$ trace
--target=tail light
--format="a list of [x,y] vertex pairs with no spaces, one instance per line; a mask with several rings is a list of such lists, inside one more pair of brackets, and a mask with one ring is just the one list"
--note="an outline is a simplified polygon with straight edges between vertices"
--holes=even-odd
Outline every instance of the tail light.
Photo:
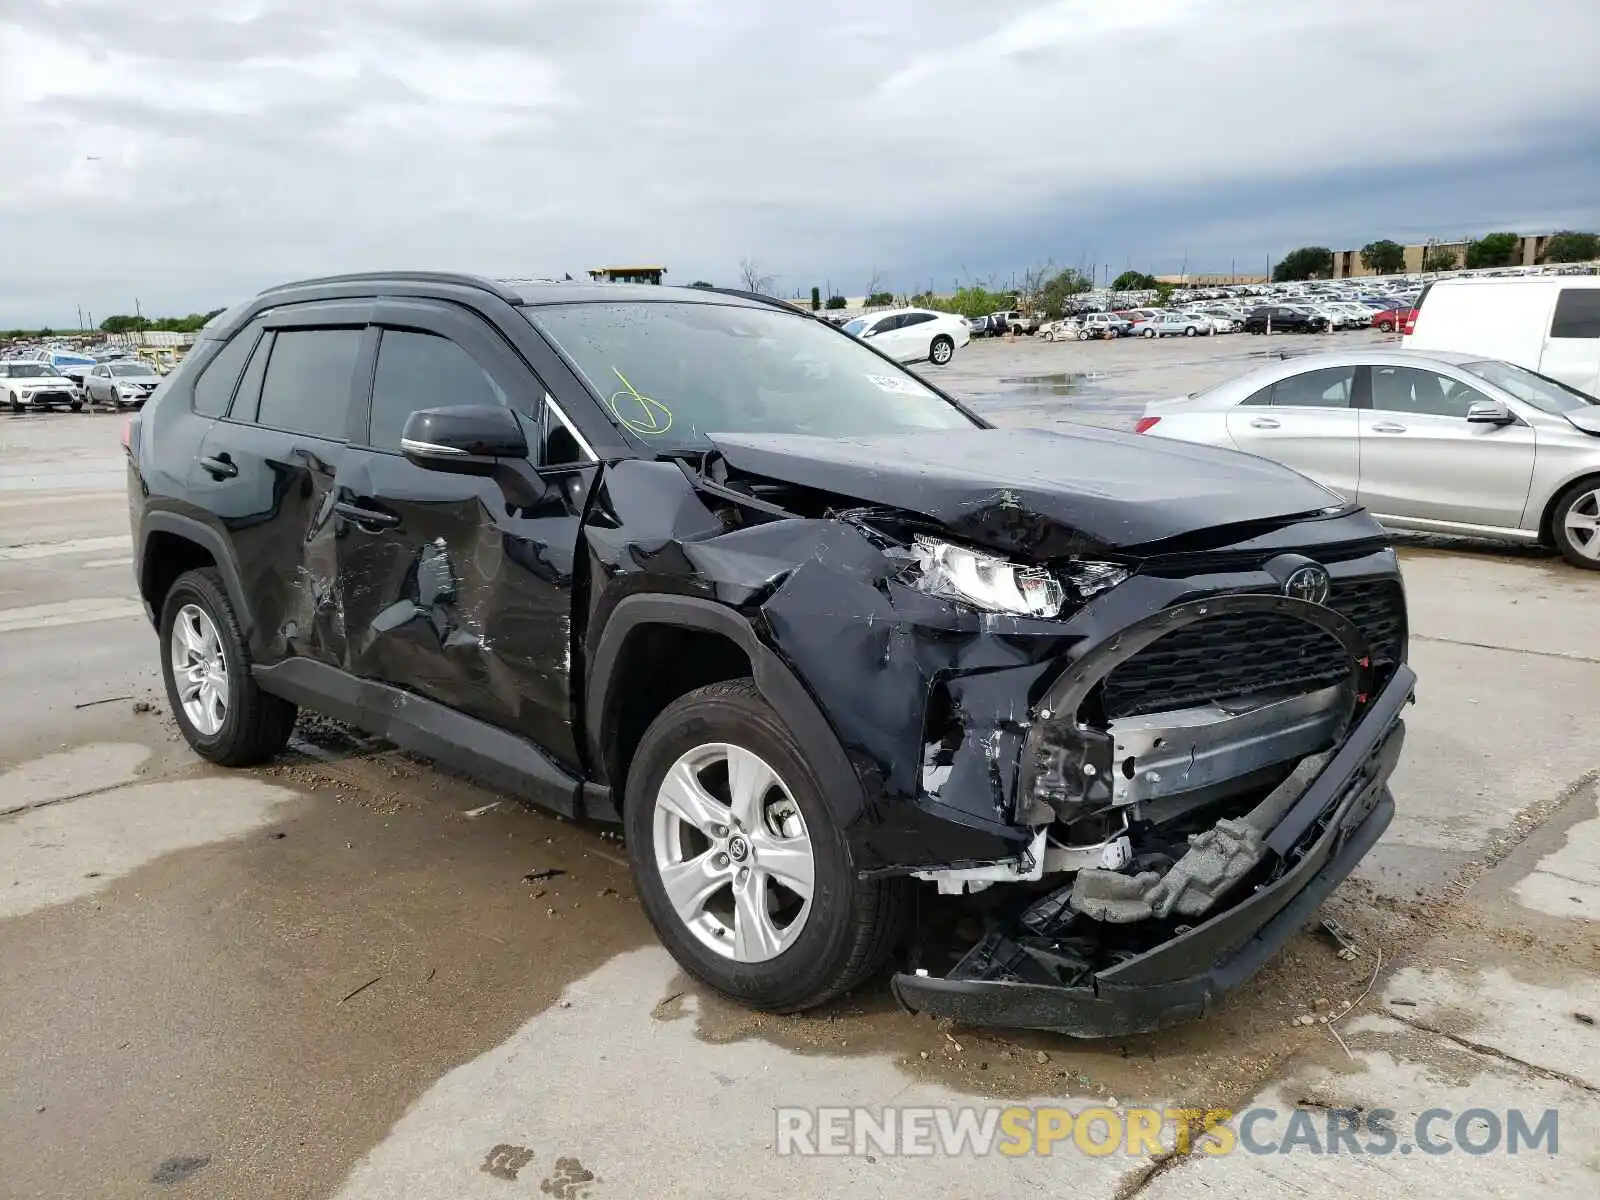
[[1136,424],[1135,429],[1135,433],[1140,434],[1144,434],[1157,425],[1161,419],[1160,417],[1150,417],[1146,416],[1139,419]]
[[122,447],[131,458],[137,455],[139,443],[139,420],[138,416],[131,416],[124,424],[121,437]]
[[1413,334],[1417,313],[1417,309],[1412,309],[1404,316],[1401,327],[1402,334],[1408,336]]

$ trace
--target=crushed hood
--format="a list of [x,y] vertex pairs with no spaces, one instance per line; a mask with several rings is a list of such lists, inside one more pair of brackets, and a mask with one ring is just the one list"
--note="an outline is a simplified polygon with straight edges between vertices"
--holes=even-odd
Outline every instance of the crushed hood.
[[1338,496],[1285,466],[1237,452],[1083,426],[1070,432],[1023,429],[982,429],[862,438],[835,438],[782,434],[712,435],[713,445],[733,470],[920,515],[977,544],[1040,558],[1052,558],[1098,549],[1131,548],[1217,527],[1279,522],[1345,505]]

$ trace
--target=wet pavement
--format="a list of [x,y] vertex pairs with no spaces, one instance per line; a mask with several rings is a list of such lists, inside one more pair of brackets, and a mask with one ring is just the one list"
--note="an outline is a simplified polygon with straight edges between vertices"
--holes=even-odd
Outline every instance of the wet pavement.
[[[327,722],[303,718],[291,752],[259,771],[221,772],[189,755],[164,710],[151,633],[132,585],[116,418],[108,414],[0,416],[0,1068],[0,1197],[658,1197],[972,1194],[1425,1196],[1525,1191],[1591,1197],[1600,1183],[1600,939],[1600,753],[1585,724],[1600,691],[1600,661],[1588,633],[1600,584],[1543,553],[1445,541],[1411,543],[1404,554],[1419,684],[1390,832],[1328,907],[1360,946],[1353,960],[1310,932],[1211,1019],[1156,1036],[1102,1043],[947,1026],[898,1012],[881,981],[817,1013],[780,1018],[739,1010],[685,980],[648,931],[615,837],[543,815]],[[1083,1107],[1148,1103],[1214,1108],[1560,1109],[1559,1156],[1087,1155],[1065,1144],[1053,1156],[785,1158],[774,1153],[775,1105],[964,1106],[1031,1102]],[[1247,368],[1263,340],[1234,337],[1160,343],[977,343],[935,377],[1001,424],[1130,423],[1145,399],[1184,392]]]

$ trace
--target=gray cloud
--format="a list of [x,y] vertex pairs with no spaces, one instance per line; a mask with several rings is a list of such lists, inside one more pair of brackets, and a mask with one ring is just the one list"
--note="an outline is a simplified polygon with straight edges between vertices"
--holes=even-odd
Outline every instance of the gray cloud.
[[[135,288],[148,309],[210,307],[294,274],[401,264],[512,273],[583,269],[608,259],[665,260],[676,278],[732,278],[741,255],[755,254],[790,287],[893,265],[908,286],[957,261],[980,273],[1011,264],[972,260],[1018,212],[1030,215],[1033,259],[1140,232],[1114,229],[1118,207],[1317,176],[1330,182],[1320,210],[1383,213],[1353,174],[1494,159],[1518,152],[1534,134],[1595,110],[1600,82],[1586,60],[1600,27],[1593,0],[1549,0],[1515,9],[1487,0],[1344,0],[1338,5],[1266,5],[1249,0],[1054,0],[972,3],[968,0],[816,0],[801,6],[740,0],[256,0],[167,0],[156,13],[129,0],[28,1],[0,23],[0,324],[65,318],[79,302],[99,313],[127,307]],[[1219,253],[1249,250],[1251,213],[1203,222]],[[1186,244],[1187,229],[1146,232],[1149,247]],[[1405,213],[1408,222],[1453,224],[1460,216]],[[1037,214],[1054,212],[1063,228],[1053,235]]]

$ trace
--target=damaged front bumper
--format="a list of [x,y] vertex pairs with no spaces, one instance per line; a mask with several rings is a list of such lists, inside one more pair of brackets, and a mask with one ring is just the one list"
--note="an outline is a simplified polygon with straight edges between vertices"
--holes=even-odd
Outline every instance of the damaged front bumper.
[[1146,1032],[1204,1016],[1224,996],[1251,978],[1292,936],[1311,921],[1322,902],[1352,870],[1387,828],[1395,809],[1386,785],[1398,759],[1405,734],[1400,712],[1413,695],[1415,674],[1400,663],[1328,764],[1265,838],[1282,870],[1242,900],[1152,948],[1097,971],[1078,986],[1062,986],[1003,928],[992,929],[945,979],[919,972],[899,975],[893,981],[894,994],[906,1008],[975,1024],[1036,1028],[1082,1037],[1106,1037]]

